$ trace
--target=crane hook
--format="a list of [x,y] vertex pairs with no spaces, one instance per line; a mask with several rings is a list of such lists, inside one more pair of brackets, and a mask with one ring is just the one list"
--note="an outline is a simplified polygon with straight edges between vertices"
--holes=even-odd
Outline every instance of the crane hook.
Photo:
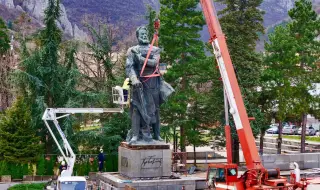
[[156,18],[154,22],[154,28],[157,33],[158,33],[158,29],[160,28],[160,19],[158,18]]

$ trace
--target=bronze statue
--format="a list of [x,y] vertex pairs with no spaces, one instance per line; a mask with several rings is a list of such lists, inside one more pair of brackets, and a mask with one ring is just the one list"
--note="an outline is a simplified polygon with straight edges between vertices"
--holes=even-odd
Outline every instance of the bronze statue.
[[[148,142],[153,140],[162,141],[160,134],[160,112],[159,114],[160,105],[165,102],[167,98],[173,91],[172,87],[164,81],[160,75],[154,75],[152,74],[159,73],[158,64],[160,57],[160,48],[153,46],[148,60],[141,76],[140,75],[142,69],[147,56],[148,51],[150,47],[148,36],[148,31],[146,27],[142,26],[136,30],[136,34],[139,44],[128,49],[126,63],[126,75],[130,80],[132,85],[131,90],[131,105],[130,109],[131,125],[131,135],[128,135],[127,140],[131,144],[135,143],[142,140]],[[153,137],[152,139],[151,127],[153,132]],[[148,75],[153,75],[150,77],[144,77]]]

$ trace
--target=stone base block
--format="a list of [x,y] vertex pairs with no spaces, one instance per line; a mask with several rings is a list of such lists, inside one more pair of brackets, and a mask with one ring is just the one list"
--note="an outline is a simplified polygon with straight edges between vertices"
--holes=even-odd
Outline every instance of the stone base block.
[[151,149],[145,148],[147,149],[138,148],[140,149],[120,146],[119,149],[119,156],[118,163],[119,173],[124,176],[131,178],[142,178],[163,177],[171,175],[171,154],[172,154],[170,149],[164,149],[162,148],[158,149],[154,147]]
[[101,189],[107,189],[111,187],[120,190],[126,190],[132,188],[136,190],[179,190],[183,189],[188,190],[203,190],[206,186],[205,179],[198,177],[189,176],[185,177],[186,176],[182,176],[178,179],[173,179],[167,178],[163,179],[157,178],[159,179],[142,179],[144,180],[138,179],[136,180],[127,178],[122,176],[118,173],[97,173],[97,183]]
[[2,175],[1,178],[1,182],[2,182],[6,183],[11,182],[11,175]]

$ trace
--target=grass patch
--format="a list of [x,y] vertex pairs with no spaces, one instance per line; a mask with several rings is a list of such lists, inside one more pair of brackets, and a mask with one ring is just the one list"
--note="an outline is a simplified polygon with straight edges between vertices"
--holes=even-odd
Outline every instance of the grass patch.
[[9,190],[43,190],[46,183],[34,183],[32,184],[18,184],[13,186],[8,189]]
[[[320,142],[320,137],[308,136],[306,136],[306,139],[307,141]],[[283,138],[286,139],[301,140],[301,136],[297,136],[283,135]]]

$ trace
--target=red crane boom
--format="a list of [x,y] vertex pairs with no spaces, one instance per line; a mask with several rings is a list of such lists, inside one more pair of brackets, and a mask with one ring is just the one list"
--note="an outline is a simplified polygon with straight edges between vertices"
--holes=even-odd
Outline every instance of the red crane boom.
[[225,92],[227,96],[230,107],[230,112],[233,116],[237,130],[238,135],[241,146],[244,153],[244,156],[246,163],[248,169],[259,169],[264,167],[261,164],[260,158],[256,146],[254,137],[250,125],[249,120],[244,104],[240,89],[237,80],[236,76],[229,53],[226,42],[226,38],[222,31],[211,1],[209,0],[201,0],[201,2],[208,27],[210,35],[210,42],[212,43],[221,74],[224,86]]

